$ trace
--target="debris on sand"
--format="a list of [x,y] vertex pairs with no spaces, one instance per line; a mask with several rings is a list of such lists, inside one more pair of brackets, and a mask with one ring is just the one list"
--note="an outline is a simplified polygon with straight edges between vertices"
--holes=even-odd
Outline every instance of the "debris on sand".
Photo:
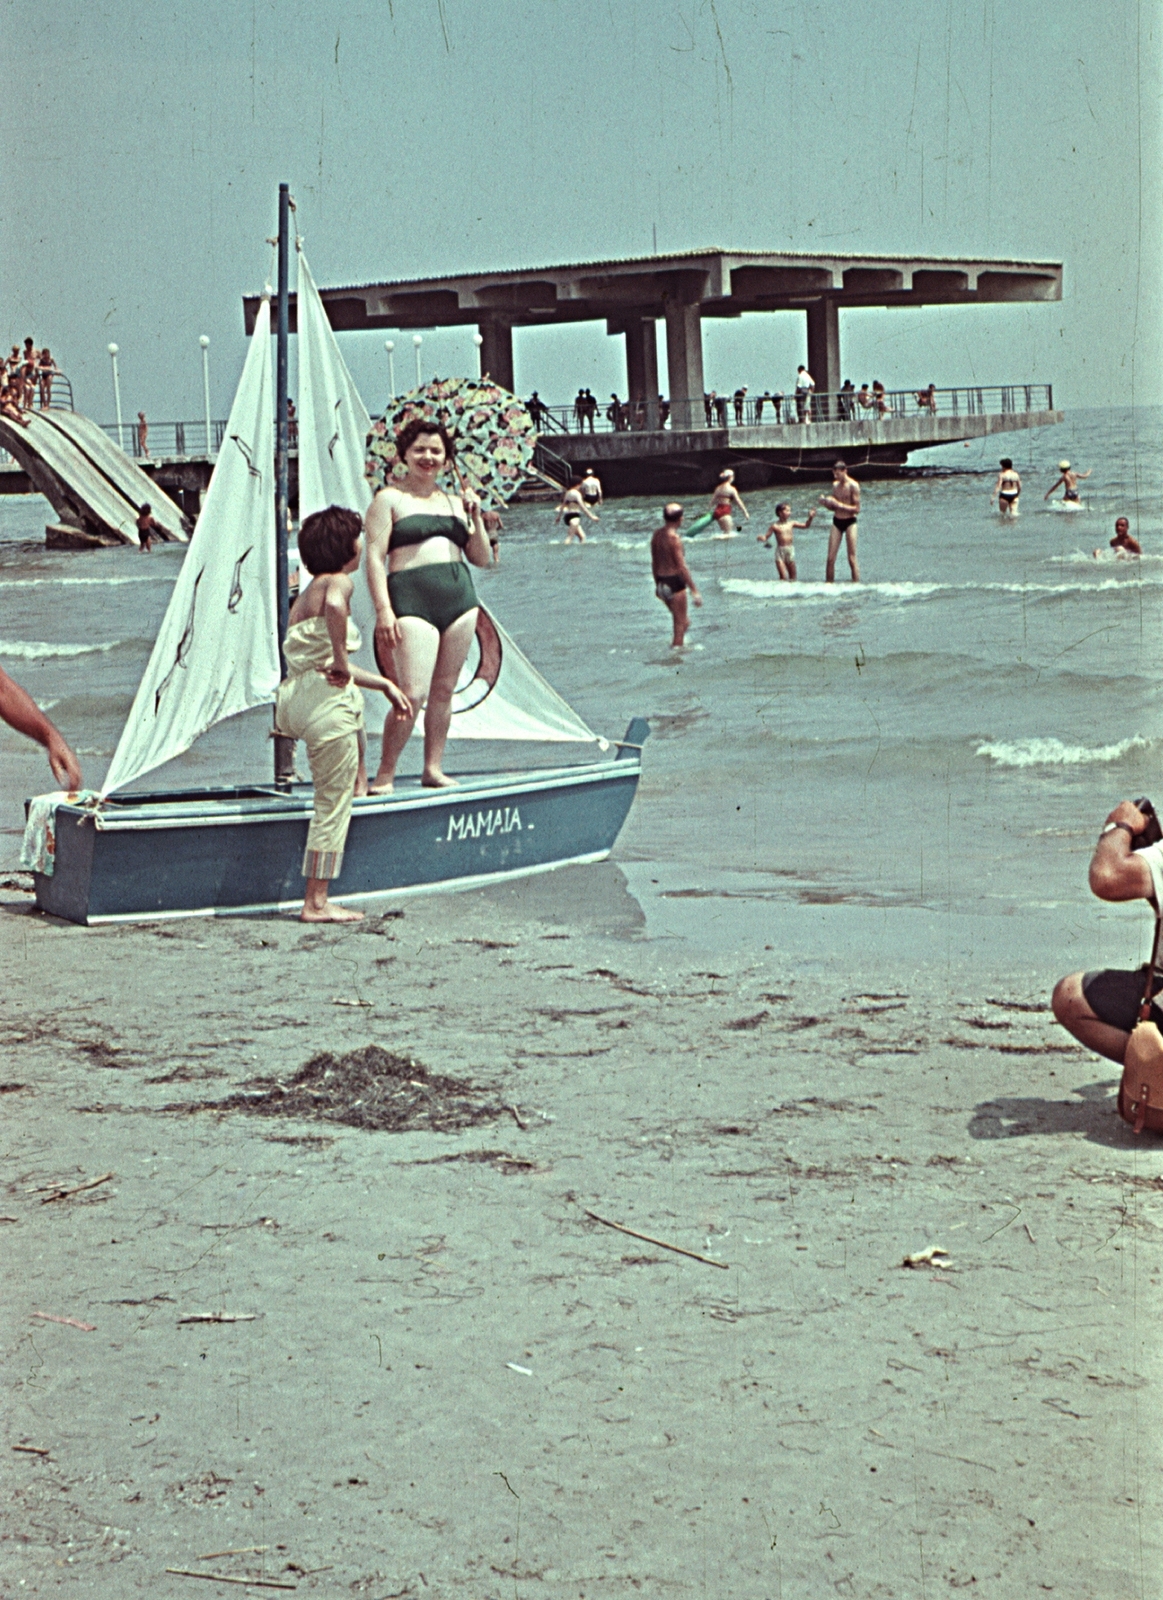
[[932,1246],[904,1257],[901,1263],[902,1267],[909,1269],[928,1267],[944,1268],[951,1264],[951,1259],[947,1251],[938,1246]]
[[368,1045],[340,1056],[323,1051],[285,1079],[259,1078],[250,1081],[244,1089],[220,1100],[170,1104],[166,1111],[242,1111],[251,1115],[324,1121],[375,1131],[414,1131],[455,1132],[509,1115],[510,1107],[495,1085],[477,1085],[467,1080],[433,1074],[415,1059],[398,1056],[376,1045]]

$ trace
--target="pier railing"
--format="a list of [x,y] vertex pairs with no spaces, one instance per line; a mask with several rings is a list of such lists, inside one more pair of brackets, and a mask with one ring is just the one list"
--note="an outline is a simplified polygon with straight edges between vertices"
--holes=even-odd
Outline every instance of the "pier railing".
[[168,459],[188,457],[204,459],[217,454],[221,447],[227,424],[225,420],[213,421],[208,441],[205,420],[185,421],[147,421],[144,443],[137,423],[102,424],[103,431],[130,457],[141,460]]
[[799,427],[812,423],[835,422],[850,424],[938,416],[1002,415],[1053,410],[1052,386],[1046,383],[890,391],[852,390],[796,396],[795,392],[734,395],[709,394],[701,401],[611,401],[584,408],[578,405],[543,407],[537,424],[543,435],[656,430],[724,429],[734,427]]

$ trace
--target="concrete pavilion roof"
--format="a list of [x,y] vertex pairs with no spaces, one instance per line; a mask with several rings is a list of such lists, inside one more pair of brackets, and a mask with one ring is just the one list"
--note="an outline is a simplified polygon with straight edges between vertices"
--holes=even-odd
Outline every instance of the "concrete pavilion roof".
[[[606,319],[616,332],[630,316],[663,316],[668,304],[697,304],[704,317],[735,317],[746,311],[802,309],[827,298],[839,307],[962,304],[1061,300],[1062,263],[977,257],[939,257],[734,251],[711,248],[672,254],[423,278],[388,280],[320,290],[332,326],[338,330],[428,328],[498,321],[514,326]],[[259,296],[244,298],[247,333],[252,332]]]

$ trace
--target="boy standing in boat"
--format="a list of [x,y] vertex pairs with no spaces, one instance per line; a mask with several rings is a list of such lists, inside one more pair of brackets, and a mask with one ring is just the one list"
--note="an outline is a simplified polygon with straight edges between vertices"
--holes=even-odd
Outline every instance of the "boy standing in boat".
[[353,576],[360,563],[362,524],[359,514],[333,505],[304,519],[297,544],[305,567],[316,574],[292,607],[284,650],[288,674],[277,694],[275,722],[277,733],[306,742],[314,787],[314,809],[301,870],[308,883],[300,919],[307,922],[346,922],[362,920],[362,913],[335,906],[328,899],[329,881],[340,874],[354,795],[368,792],[364,763],[363,700],[359,686],[381,691],[405,718],[413,714],[409,700],[391,679],[352,666],[347,656],[361,645],[360,635],[350,617]]

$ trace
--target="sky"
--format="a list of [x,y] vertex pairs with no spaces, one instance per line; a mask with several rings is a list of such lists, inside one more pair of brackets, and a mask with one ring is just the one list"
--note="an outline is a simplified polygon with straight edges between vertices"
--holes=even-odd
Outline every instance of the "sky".
[[[108,342],[118,342],[123,409],[161,422],[202,416],[200,334],[209,335],[213,414],[225,417],[245,354],[241,299],[271,276],[279,181],[290,183],[305,250],[319,286],[640,255],[703,248],[986,256],[1064,261],[1062,303],[842,313],[843,375],[891,388],[1050,381],[1060,407],[1163,402],[1160,337],[1160,7],[1140,0],[872,0],[380,0],[85,0],[0,0],[8,83],[22,85],[0,108],[3,286],[0,338],[48,343],[73,382],[77,407],[104,422],[114,418]],[[623,344],[596,323],[516,332],[516,386],[562,404],[584,383],[600,394],[626,390]],[[807,347],[803,313],[779,313],[703,324],[707,387],[789,388]],[[384,332],[341,336],[341,346],[370,410],[381,408],[388,390]],[[424,334],[424,375],[476,372],[472,327]],[[397,339],[397,381],[412,374],[411,331]]]

